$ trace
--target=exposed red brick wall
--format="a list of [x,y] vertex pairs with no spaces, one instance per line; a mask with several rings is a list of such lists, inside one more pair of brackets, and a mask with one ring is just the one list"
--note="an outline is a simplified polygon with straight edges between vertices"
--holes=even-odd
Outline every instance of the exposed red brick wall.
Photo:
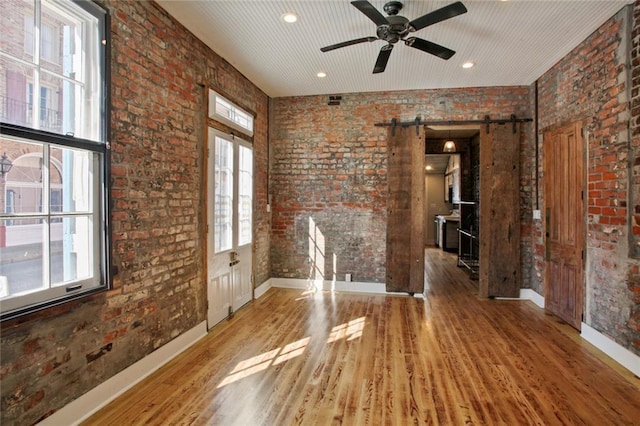
[[[633,325],[630,321],[630,312],[639,310],[637,295],[630,290],[632,281],[637,281],[637,262],[631,258],[636,249],[630,245],[632,229],[628,208],[630,175],[629,158],[630,141],[628,127],[630,114],[629,103],[629,33],[633,24],[626,7],[601,27],[539,79],[539,122],[542,131],[580,120],[584,125],[587,150],[587,233],[585,322],[623,346],[640,354],[640,335],[637,322]],[[543,239],[537,236],[536,264],[541,264],[544,252]]]
[[631,252],[633,257],[640,260],[640,2],[636,2],[633,12],[633,28],[631,42],[631,120],[630,124],[631,132],[631,153],[629,159],[631,162],[631,173],[632,217],[632,227]]
[[[380,122],[389,122],[393,118],[408,122],[419,116],[423,119],[482,119],[486,115],[496,118],[507,118],[512,114],[522,117],[531,117],[529,87],[501,87],[350,94],[343,94],[340,106],[329,106],[327,95],[272,99],[271,122],[271,193],[273,197],[272,236],[272,276],[287,278],[318,278],[344,280],[345,273],[351,273],[354,281],[384,282],[386,253],[386,155],[387,128],[374,126]],[[322,233],[324,262],[319,271],[314,252],[310,255],[309,221]],[[530,199],[523,199],[522,204],[530,203]]]
[[201,322],[205,320],[206,292],[202,238],[206,218],[202,186],[204,129],[206,112],[203,84],[218,89],[240,106],[256,113],[254,142],[256,174],[255,237],[256,283],[260,284],[269,277],[269,216],[266,212],[267,196],[267,161],[268,97],[152,2],[109,0],[105,3],[112,15],[112,153],[113,241],[114,289],[85,301],[68,304],[3,326],[1,339],[2,355],[0,368],[2,424],[31,424],[61,407]]
[[[630,120],[631,146],[629,158],[631,162],[631,186],[632,208],[631,217],[632,221],[631,252],[635,259],[640,258],[640,2],[636,1],[633,10],[633,25],[631,37],[630,55],[631,71],[631,115]],[[632,303],[627,323],[629,330],[633,331],[635,337],[631,339],[637,354],[640,350],[640,265],[634,264],[629,269],[627,285],[632,297]]]
[[[523,126],[524,138],[521,144],[520,157],[520,194],[521,234],[522,284],[523,288],[530,288],[539,294],[543,294],[543,276],[536,263],[536,243],[542,235],[541,222],[533,219],[533,211],[541,207],[536,202],[536,198],[541,196],[536,178],[536,165],[541,168],[541,164],[536,164],[536,143],[535,126],[533,122],[530,126]],[[535,104],[536,88],[533,84],[529,89],[529,107],[531,112],[530,117],[535,119]]]

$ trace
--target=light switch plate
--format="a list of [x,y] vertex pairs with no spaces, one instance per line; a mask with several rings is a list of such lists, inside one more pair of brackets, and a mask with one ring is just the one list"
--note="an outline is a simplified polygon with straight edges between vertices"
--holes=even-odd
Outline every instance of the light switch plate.
[[541,210],[533,210],[533,219],[541,219]]

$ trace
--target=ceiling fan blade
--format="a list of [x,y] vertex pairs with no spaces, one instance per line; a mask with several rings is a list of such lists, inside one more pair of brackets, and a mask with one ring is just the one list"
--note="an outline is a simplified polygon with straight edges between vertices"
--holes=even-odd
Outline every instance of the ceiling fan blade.
[[350,3],[357,8],[378,26],[383,25],[389,25],[388,21],[369,1],[365,0],[357,0]]
[[391,43],[382,47],[380,51],[374,67],[373,73],[381,73],[385,71],[393,46]]
[[405,44],[409,46],[425,52],[439,57],[446,60],[450,59],[456,52],[438,44],[420,38],[412,37],[405,40]]
[[466,7],[459,1],[443,7],[413,20],[408,24],[413,31],[416,31],[439,22],[449,19],[467,12]]
[[320,49],[322,52],[326,52],[344,47],[345,47],[365,42],[372,42],[378,40],[378,38],[374,37],[370,36],[372,37],[365,37],[339,43],[324,47]]

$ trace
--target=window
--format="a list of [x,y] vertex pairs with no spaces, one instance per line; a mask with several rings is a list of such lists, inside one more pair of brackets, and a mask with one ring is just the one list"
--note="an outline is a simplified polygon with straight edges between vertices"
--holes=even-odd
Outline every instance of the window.
[[109,288],[108,187],[108,79],[105,71],[108,43],[108,15],[100,6],[88,0],[4,0],[0,24],[6,37],[0,37],[0,68],[5,71],[0,77],[0,153],[12,163],[0,173],[0,316],[4,320],[88,295]]
[[233,142],[220,137],[216,137],[215,142],[215,164],[214,168],[215,178],[215,234],[214,249],[216,253],[228,250],[232,248],[233,214],[233,197],[234,191],[233,187],[234,177],[233,168],[234,146]]
[[241,131],[249,136],[253,136],[253,116],[247,112],[232,103],[228,100],[212,90],[209,91],[209,116],[221,122]]
[[213,130],[211,134],[214,138],[213,150],[214,160],[213,167],[214,189],[214,212],[213,216],[214,230],[214,253],[216,254],[252,244],[253,178],[253,151],[249,143],[239,138]]

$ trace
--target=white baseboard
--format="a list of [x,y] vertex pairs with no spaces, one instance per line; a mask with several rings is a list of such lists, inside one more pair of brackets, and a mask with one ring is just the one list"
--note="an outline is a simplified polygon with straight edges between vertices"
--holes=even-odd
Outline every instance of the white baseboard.
[[[392,295],[402,295],[406,297],[407,293],[395,292],[387,292],[385,283],[336,281],[303,279],[283,278],[270,278],[270,287],[287,288],[306,290],[332,291]],[[420,298],[425,296],[421,293],[417,293],[413,296]]]
[[640,376],[640,357],[617,343],[608,337],[583,322],[581,325],[581,337],[590,343],[637,376]]
[[39,425],[51,426],[64,425],[78,425],[100,409],[151,374],[202,338],[207,334],[206,320],[196,326],[177,337],[127,368],[84,394],[39,423]]
[[495,300],[529,300],[538,306],[544,309],[544,297],[539,294],[531,289],[525,288],[521,288],[519,293],[519,297],[512,298],[504,297],[496,297]]
[[263,283],[259,286],[254,289],[254,298],[257,299],[264,295],[272,286],[272,282],[270,278]]
[[540,308],[545,308],[545,301],[544,297],[532,289],[526,288],[522,288],[520,291],[520,298],[530,300]]

